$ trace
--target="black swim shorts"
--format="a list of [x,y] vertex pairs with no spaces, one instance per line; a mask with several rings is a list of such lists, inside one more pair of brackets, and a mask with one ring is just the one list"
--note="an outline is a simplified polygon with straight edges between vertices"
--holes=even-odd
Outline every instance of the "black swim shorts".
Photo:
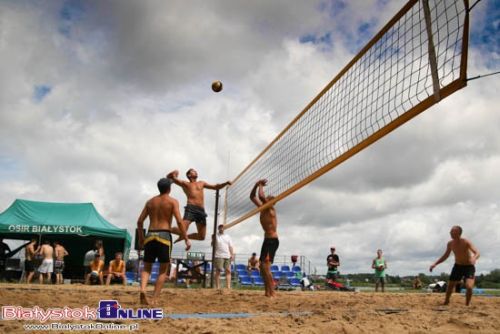
[[166,263],[170,262],[171,253],[172,249],[172,239],[170,231],[166,230],[149,230],[145,237],[144,244],[144,262],[150,263],[154,263],[158,258],[158,262],[162,263]]
[[460,281],[463,279],[461,278],[470,279],[474,279],[475,275],[475,266],[473,265],[465,265],[455,264],[452,269],[450,276],[450,281]]
[[186,221],[194,222],[193,221],[200,224],[206,225],[206,219],[207,215],[203,207],[198,206],[190,204],[185,205],[185,210],[183,220],[188,220]]
[[34,272],[35,270],[34,261],[32,260],[25,260],[25,271],[28,272]]
[[64,270],[64,261],[59,260],[55,260],[54,265],[54,272],[57,273],[62,273]]
[[278,238],[265,238],[261,248],[260,259],[261,263],[265,262],[266,258],[269,259],[270,263],[273,263],[276,252],[279,246],[279,242]]

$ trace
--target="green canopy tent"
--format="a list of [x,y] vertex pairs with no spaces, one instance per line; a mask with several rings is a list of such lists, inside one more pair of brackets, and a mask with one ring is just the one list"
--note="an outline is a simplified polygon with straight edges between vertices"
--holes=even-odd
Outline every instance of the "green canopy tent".
[[83,258],[87,251],[93,248],[96,239],[103,240],[106,262],[114,258],[114,253],[121,250],[127,259],[131,244],[131,236],[126,229],[121,229],[106,221],[97,211],[92,203],[63,203],[41,202],[16,199],[10,207],[0,214],[0,237],[7,239],[29,240],[33,236],[41,236],[42,240],[59,241],[67,249],[70,255],[65,258],[65,277],[83,277]]

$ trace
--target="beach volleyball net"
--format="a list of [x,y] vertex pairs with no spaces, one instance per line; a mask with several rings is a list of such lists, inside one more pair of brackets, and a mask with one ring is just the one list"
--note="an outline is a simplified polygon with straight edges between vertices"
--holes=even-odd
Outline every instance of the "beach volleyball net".
[[[469,18],[468,0],[410,0],[382,29],[292,121],[234,180],[232,185],[226,190],[225,203],[225,224],[228,229],[283,199],[333,168],[449,95],[466,86]],[[250,192],[256,181],[263,178],[269,179],[265,192],[276,197],[257,209],[249,199]]]

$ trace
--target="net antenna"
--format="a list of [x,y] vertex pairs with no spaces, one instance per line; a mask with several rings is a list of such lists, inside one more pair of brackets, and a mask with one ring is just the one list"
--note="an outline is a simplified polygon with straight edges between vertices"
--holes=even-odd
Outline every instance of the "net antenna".
[[[305,108],[292,121],[234,180],[232,185],[227,189],[225,205],[225,229],[230,228],[280,201],[330,170],[456,91],[467,85],[467,63],[469,24],[469,0],[410,0]],[[257,209],[251,202],[248,195],[256,181],[264,178],[270,180],[265,192],[276,197]]]

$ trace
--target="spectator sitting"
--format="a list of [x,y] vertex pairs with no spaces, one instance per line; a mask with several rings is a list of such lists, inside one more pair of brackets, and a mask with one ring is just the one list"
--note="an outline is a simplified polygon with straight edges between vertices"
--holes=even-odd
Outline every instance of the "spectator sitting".
[[422,287],[422,283],[419,277],[417,276],[416,276],[413,282],[413,288],[416,289],[421,289]]
[[99,284],[103,285],[103,274],[104,262],[100,259],[100,255],[99,254],[95,254],[94,259],[90,264],[90,272],[86,275],[85,284],[89,285],[90,284],[97,284],[99,281]]
[[260,270],[260,262],[259,258],[257,258],[255,251],[249,259],[248,258],[247,271],[250,272],[253,270]]
[[112,281],[121,283],[126,286],[127,282],[125,272],[125,263],[122,258],[122,253],[120,252],[116,252],[115,255],[115,259],[109,262],[108,274],[106,284],[108,287]]

